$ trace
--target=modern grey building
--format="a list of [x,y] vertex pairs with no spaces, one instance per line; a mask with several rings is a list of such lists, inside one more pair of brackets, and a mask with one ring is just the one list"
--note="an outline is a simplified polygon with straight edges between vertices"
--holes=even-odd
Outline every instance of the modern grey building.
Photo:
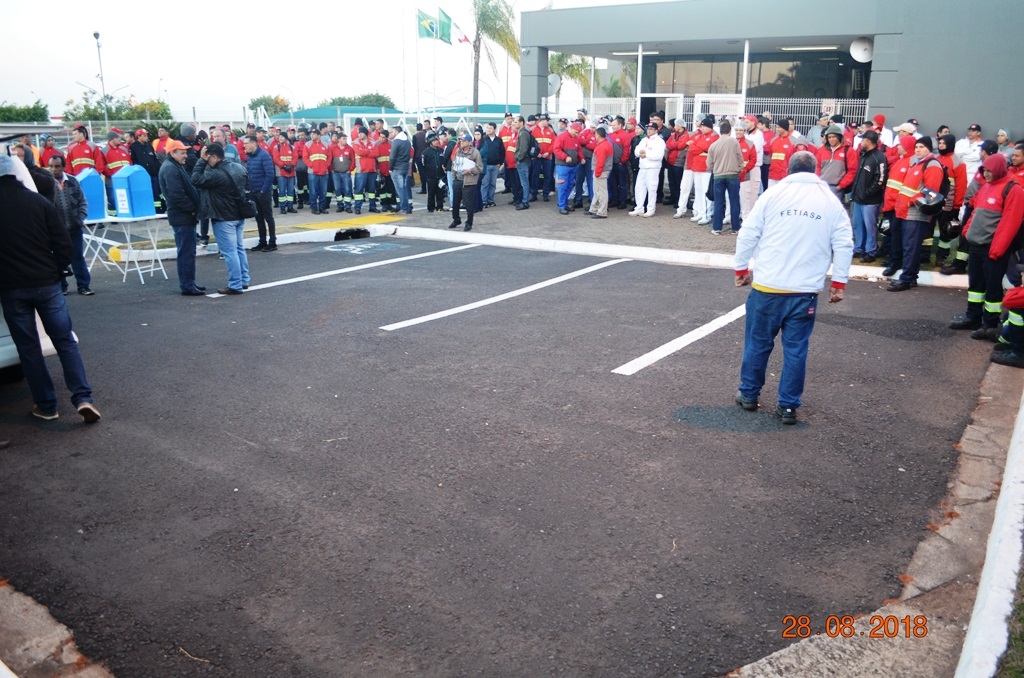
[[[884,114],[889,127],[915,117],[923,133],[933,134],[939,124],[948,124],[959,137],[971,123],[980,123],[986,138],[994,138],[997,128],[1008,128],[1012,139],[1024,139],[1024,108],[1019,104],[1024,87],[1024,72],[1012,43],[1015,28],[1024,26],[1024,0],[861,0],[851,3],[787,0],[777,2],[684,0],[673,2],[523,12],[521,26],[521,111],[539,111],[547,89],[547,59],[550,51],[621,60],[642,47],[641,92],[692,95],[698,93],[741,94],[745,45],[749,48],[748,97],[869,99],[869,115]],[[874,42],[868,63],[852,59],[849,46],[860,37]],[[643,118],[655,108],[655,99],[643,98],[640,107]]]

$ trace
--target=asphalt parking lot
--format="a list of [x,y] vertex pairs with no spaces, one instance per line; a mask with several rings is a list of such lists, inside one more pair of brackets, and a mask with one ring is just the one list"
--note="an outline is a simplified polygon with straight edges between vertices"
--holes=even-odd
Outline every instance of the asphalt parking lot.
[[[242,297],[180,297],[175,279],[123,282],[112,272],[95,272],[96,297],[68,299],[103,422],[85,429],[65,399],[57,423],[34,422],[25,384],[0,386],[0,437],[11,437],[0,475],[7,520],[0,522],[0,573],[74,630],[81,651],[121,675],[493,675],[719,675],[780,648],[784,615],[838,616],[873,610],[901,589],[898,580],[945,491],[957,441],[975,403],[990,347],[945,327],[962,305],[962,291],[920,288],[907,294],[886,294],[881,283],[852,282],[841,305],[819,304],[800,425],[784,428],[772,414],[781,356],[774,356],[760,413],[746,413],[733,404],[744,335],[742,317],[627,376],[615,370],[742,306],[746,296],[727,271],[379,237],[348,243],[291,245],[250,257],[254,287]],[[213,290],[224,282],[223,261],[200,259],[198,281]],[[561,281],[475,308],[462,307],[565,277]]]

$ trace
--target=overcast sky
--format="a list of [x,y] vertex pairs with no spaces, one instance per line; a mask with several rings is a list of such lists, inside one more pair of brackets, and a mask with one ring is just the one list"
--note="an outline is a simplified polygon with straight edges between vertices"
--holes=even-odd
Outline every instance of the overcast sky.
[[[62,115],[67,99],[81,100],[83,85],[101,90],[94,30],[99,32],[107,94],[168,101],[176,120],[197,120],[237,120],[252,97],[278,93],[298,105],[315,106],[321,99],[379,91],[407,109],[423,106],[472,103],[472,47],[467,44],[452,45],[416,37],[416,10],[437,15],[437,5],[400,0],[355,5],[303,3],[265,13],[254,19],[238,10],[252,5],[216,0],[151,4],[125,0],[107,0],[90,11],[80,1],[52,0],[43,3],[10,0],[2,11],[7,35],[3,64],[3,100],[23,106],[40,99],[49,106],[51,116]],[[495,47],[499,77],[494,75],[486,58],[482,56],[480,103],[496,103],[519,102],[519,69],[510,59],[506,91],[506,60]],[[518,0],[513,4],[519,34],[519,12],[537,10],[551,4],[556,8],[615,4],[615,0]],[[471,39],[475,32],[470,0],[443,0],[440,6]],[[289,9],[294,6],[322,10],[319,14]],[[564,87],[562,97],[568,96],[572,86]]]

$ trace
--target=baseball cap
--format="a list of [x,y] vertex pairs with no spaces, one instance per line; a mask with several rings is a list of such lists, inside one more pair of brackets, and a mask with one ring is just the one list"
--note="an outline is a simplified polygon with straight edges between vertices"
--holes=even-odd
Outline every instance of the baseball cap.
[[583,125],[578,122],[574,122],[569,125],[569,128],[579,132],[583,130]]
[[637,119],[633,117],[631,117],[627,119],[627,124],[637,125]]
[[980,125],[976,124],[972,124],[967,128],[971,131],[976,131],[980,132],[982,130],[981,129]]
[[469,134],[465,133],[459,137],[460,141],[472,141],[473,137]]
[[148,135],[148,131],[140,128],[141,129],[136,130],[134,134],[135,138],[138,138],[143,135]]
[[168,154],[176,150],[187,150],[188,147],[180,141],[176,139],[173,139],[166,143],[165,150]]

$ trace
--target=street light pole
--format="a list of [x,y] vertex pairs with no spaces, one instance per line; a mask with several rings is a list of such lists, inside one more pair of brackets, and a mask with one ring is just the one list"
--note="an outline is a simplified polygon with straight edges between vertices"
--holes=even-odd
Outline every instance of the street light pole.
[[101,81],[101,88],[105,125],[108,131],[110,130],[108,111],[108,107],[105,90],[105,83],[103,73],[101,51],[101,45],[99,41],[100,33],[97,31],[92,34],[96,42],[100,72],[99,77]]

